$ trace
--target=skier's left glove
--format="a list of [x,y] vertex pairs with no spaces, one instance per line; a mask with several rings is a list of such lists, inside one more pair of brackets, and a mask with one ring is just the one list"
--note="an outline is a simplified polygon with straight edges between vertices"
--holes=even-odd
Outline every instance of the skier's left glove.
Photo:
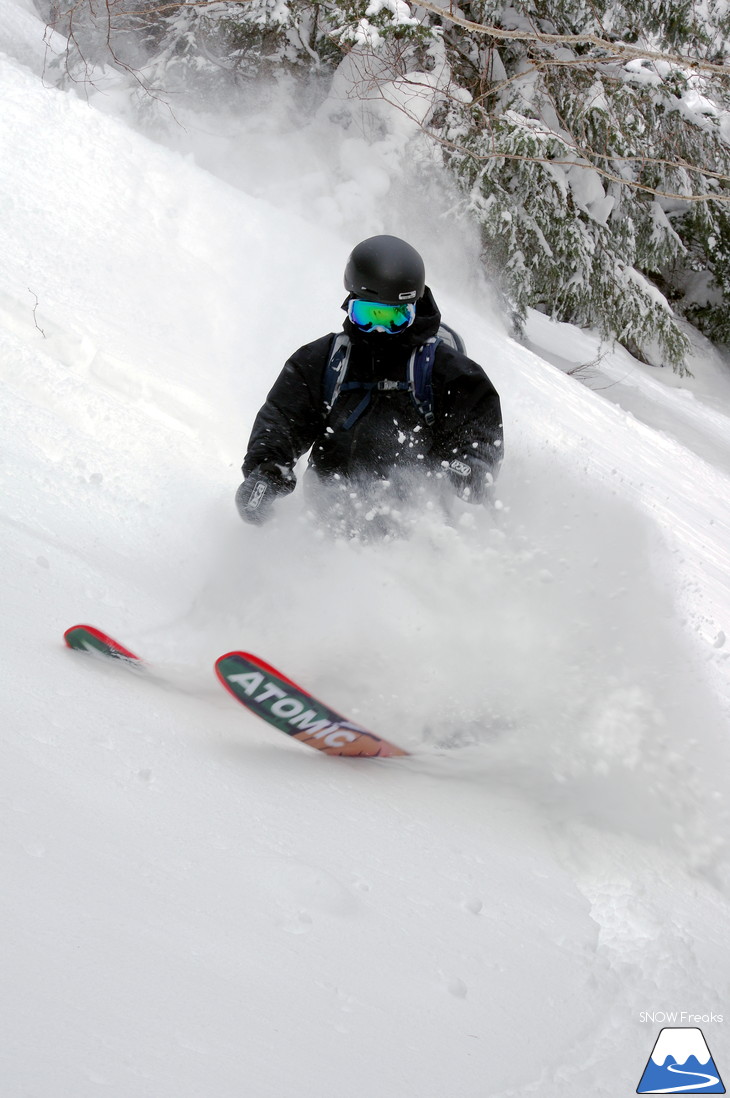
[[481,504],[488,498],[490,489],[494,482],[494,476],[490,464],[482,458],[474,454],[462,453],[458,457],[454,456],[451,460],[442,462],[443,467],[456,493],[459,498],[473,504]]
[[246,477],[236,492],[236,506],[241,517],[244,521],[254,524],[261,524],[271,518],[271,509],[276,499],[293,491],[296,484],[296,479],[290,467],[267,460],[253,469]]

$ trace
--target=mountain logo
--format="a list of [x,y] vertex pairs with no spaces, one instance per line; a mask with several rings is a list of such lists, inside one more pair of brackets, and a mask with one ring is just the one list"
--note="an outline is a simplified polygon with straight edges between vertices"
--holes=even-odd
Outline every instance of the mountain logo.
[[660,1031],[636,1092],[638,1094],[726,1094],[725,1089],[702,1031],[698,1028],[682,1027],[666,1027]]

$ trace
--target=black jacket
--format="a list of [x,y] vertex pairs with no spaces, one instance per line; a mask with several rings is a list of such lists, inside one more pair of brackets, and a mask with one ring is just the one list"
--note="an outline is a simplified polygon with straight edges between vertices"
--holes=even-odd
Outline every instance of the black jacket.
[[[323,479],[337,474],[348,479],[385,478],[396,468],[413,467],[429,475],[443,476],[448,465],[479,467],[489,483],[502,460],[502,424],[499,396],[480,365],[442,342],[437,349],[432,372],[434,423],[429,427],[409,392],[374,390],[367,409],[350,429],[342,426],[363,397],[363,391],[342,392],[329,413],[325,405],[324,376],[335,335],[331,333],[298,349],[285,365],[256,418],[243,467],[245,476],[265,461],[291,469],[299,457],[311,448],[309,464]],[[437,333],[441,316],[428,287],[417,305],[416,321],[401,334],[363,333],[346,319],[343,326],[353,343],[345,381],[407,380],[407,364],[413,348]],[[461,472],[450,473],[458,490]],[[473,502],[484,493],[473,492]]]

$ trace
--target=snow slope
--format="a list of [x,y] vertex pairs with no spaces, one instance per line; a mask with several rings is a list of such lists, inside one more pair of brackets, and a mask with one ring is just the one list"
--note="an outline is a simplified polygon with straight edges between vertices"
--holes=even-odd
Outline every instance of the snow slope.
[[[730,495],[720,407],[666,388],[662,429],[584,387],[504,335],[481,300],[450,297],[451,271],[438,268],[438,243],[422,234],[437,299],[503,393],[507,450],[498,515],[466,510],[454,528],[426,516],[411,540],[390,544],[340,544],[313,528],[298,491],[265,530],[243,528],[231,504],[250,421],[287,353],[340,323],[341,270],[352,240],[244,193],[39,79],[28,6],[1,2],[14,16],[0,42],[0,303],[4,647],[0,732],[3,754],[3,1094],[39,1098],[104,1094],[138,1098],[325,1098],[620,1095],[633,1093],[656,1035],[638,1016],[645,1009],[722,1013],[730,982],[730,882],[726,864]],[[233,646],[255,650],[339,708],[415,751],[409,759],[371,764],[323,759],[253,721],[214,684],[212,659]],[[88,619],[165,667],[166,682],[146,681],[64,651],[62,629]],[[720,1023],[704,1027],[720,1072],[730,1044]],[[578,333],[566,332],[564,354],[580,354]],[[697,446],[684,434],[690,402]]]

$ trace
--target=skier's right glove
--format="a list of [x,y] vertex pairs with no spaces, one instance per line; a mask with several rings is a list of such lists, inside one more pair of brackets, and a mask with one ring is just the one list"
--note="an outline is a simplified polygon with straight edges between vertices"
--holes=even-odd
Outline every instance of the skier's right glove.
[[277,498],[293,491],[296,484],[296,479],[290,467],[267,461],[254,468],[239,487],[236,494],[236,506],[241,517],[244,521],[254,524],[262,524],[270,518],[273,504]]
[[476,504],[482,504],[488,498],[490,490],[494,482],[494,476],[490,466],[483,458],[465,450],[460,455],[442,463],[457,496],[464,501]]

